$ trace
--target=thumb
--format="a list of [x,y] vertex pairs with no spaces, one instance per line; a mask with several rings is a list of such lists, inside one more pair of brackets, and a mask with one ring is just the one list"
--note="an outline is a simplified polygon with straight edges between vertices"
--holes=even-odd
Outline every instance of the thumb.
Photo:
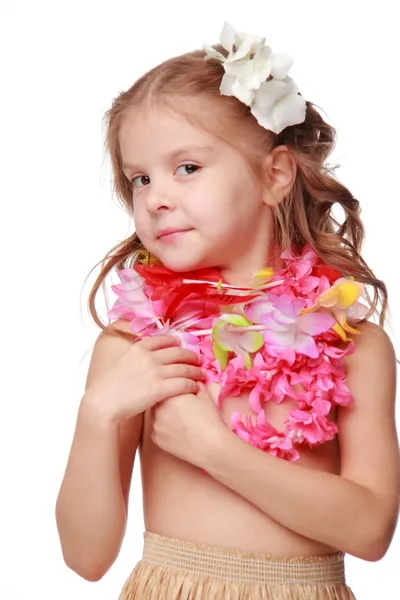
[[198,380],[197,382],[198,386],[198,390],[197,394],[200,395],[209,395],[208,391],[204,383]]
[[202,397],[207,398],[215,405],[215,401],[211,394],[209,390],[203,382],[199,381],[197,382],[198,384],[199,390],[197,394],[197,395]]

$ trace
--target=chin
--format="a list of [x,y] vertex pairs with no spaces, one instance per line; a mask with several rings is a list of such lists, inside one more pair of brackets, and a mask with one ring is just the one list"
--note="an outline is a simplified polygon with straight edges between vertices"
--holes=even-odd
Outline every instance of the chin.
[[172,257],[167,258],[167,257],[158,256],[158,258],[162,263],[166,267],[171,270],[178,273],[183,272],[198,270],[205,268],[209,268],[211,265],[205,261],[200,259],[193,258],[186,256],[182,255],[182,256],[172,258]]

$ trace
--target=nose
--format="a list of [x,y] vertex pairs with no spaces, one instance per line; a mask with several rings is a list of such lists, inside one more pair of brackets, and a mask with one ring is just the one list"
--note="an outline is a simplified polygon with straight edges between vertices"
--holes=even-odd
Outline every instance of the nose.
[[166,187],[161,184],[156,185],[152,182],[150,185],[146,195],[146,206],[149,213],[155,214],[162,210],[170,210],[174,208],[175,204],[170,194],[168,194]]

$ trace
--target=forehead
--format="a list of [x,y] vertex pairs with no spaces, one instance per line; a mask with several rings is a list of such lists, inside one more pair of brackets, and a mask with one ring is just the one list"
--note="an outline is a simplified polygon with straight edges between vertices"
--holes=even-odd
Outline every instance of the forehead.
[[130,111],[125,117],[120,128],[118,139],[122,158],[128,162],[132,156],[136,157],[138,153],[141,155],[147,152],[163,152],[175,146],[216,146],[221,143],[219,139],[198,125],[189,118],[191,114],[195,115],[195,107],[189,106],[189,117],[184,109],[179,111],[166,106],[156,106],[152,106]]

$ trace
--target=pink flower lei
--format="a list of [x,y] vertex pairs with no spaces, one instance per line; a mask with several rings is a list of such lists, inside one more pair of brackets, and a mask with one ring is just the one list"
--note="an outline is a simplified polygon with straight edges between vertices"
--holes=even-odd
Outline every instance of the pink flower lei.
[[[368,314],[368,308],[359,301],[364,289],[363,285],[351,278],[343,278],[339,272],[322,262],[310,248],[306,247],[299,258],[295,258],[289,250],[282,253],[285,268],[275,273],[270,268],[264,269],[254,276],[254,286],[248,288],[229,285],[217,270],[209,269],[176,274],[158,263],[148,266],[136,264],[133,269],[118,270],[120,283],[111,287],[118,297],[108,315],[110,321],[120,318],[130,321],[132,331],[140,338],[164,333],[178,337],[181,345],[194,351],[201,357],[206,373],[206,383],[220,383],[219,408],[227,396],[238,396],[244,391],[249,392],[248,404],[255,417],[234,413],[231,418],[231,429],[243,440],[273,455],[291,461],[299,459],[297,447],[304,443],[312,447],[333,439],[337,432],[337,425],[327,417],[334,406],[349,406],[354,400],[346,384],[346,372],[343,358],[354,351],[354,343],[348,335],[360,333],[348,324],[347,319],[360,320]],[[284,399],[293,399],[298,407],[289,411],[283,431],[279,431],[267,420],[264,410],[267,402],[281,403]],[[346,342],[339,348],[338,341]]]

